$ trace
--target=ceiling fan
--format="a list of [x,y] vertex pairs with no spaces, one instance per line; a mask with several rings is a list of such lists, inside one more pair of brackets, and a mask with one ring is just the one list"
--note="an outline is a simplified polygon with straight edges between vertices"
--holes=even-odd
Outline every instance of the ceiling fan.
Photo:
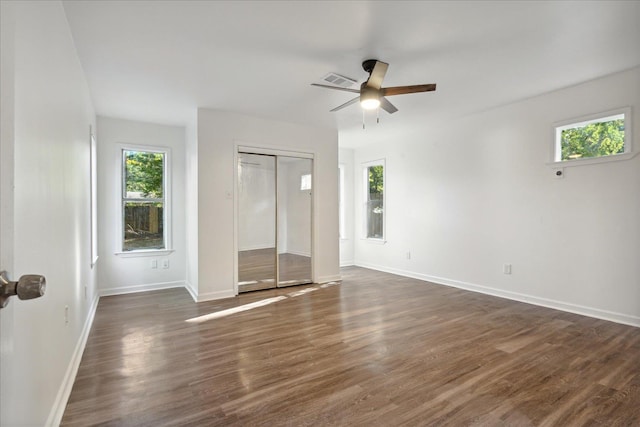
[[382,83],[387,71],[389,64],[375,59],[369,59],[362,62],[362,67],[369,75],[368,79],[361,85],[360,90],[334,86],[312,83],[315,86],[360,94],[359,96],[329,111],[334,112],[340,110],[359,101],[363,109],[375,109],[379,107],[391,114],[399,110],[385,98],[387,96],[434,91],[436,90],[436,84],[428,84],[401,86],[382,88]]

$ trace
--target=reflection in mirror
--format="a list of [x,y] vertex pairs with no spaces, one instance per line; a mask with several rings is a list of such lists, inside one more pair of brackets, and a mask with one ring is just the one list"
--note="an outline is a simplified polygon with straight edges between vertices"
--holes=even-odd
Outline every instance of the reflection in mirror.
[[238,159],[238,291],[242,292],[276,287],[276,161],[274,156],[239,153]]
[[312,283],[311,254],[311,225],[313,181],[312,176],[312,159],[278,156],[277,164],[278,174],[278,248],[279,270],[278,286],[281,287],[307,283]]

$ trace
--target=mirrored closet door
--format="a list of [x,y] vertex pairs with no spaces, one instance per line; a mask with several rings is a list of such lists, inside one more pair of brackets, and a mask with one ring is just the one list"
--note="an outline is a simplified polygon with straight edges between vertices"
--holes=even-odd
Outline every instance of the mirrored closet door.
[[276,243],[276,157],[272,156],[241,153],[238,157],[238,250],[238,287],[241,292],[272,288],[276,285],[277,256]]
[[312,282],[312,169],[313,159],[287,156],[279,156],[241,152],[238,156],[238,210],[237,214],[238,230],[238,292],[244,292],[279,287],[298,285]]
[[279,156],[277,160],[278,180],[278,245],[278,285],[282,287],[308,283],[312,283],[311,260],[311,231],[312,199],[312,159]]

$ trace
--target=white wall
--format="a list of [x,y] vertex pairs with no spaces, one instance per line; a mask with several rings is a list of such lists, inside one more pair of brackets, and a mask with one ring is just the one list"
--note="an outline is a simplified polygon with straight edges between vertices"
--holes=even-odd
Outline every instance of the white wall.
[[[13,122],[13,134],[3,132],[3,144],[15,144],[14,236],[12,278],[31,273],[43,274],[47,280],[46,294],[40,299],[27,301],[11,300],[9,308],[0,311],[3,335],[0,422],[3,426],[58,424],[81,356],[81,351],[97,301],[95,269],[90,268],[90,208],[89,129],[94,123],[95,117],[88,89],[61,3],[57,2],[1,2],[2,26],[2,125]],[[13,88],[16,103],[5,102],[6,88]],[[65,322],[65,307],[69,309],[68,322]],[[8,50],[6,43],[14,43]]]
[[197,118],[194,114],[193,122],[186,127],[185,166],[185,235],[186,257],[186,287],[194,299],[197,300],[198,278],[198,156],[197,133]]
[[354,217],[356,210],[353,208],[360,208],[360,204],[356,204],[354,198],[354,150],[346,148],[339,148],[339,165],[344,169],[344,196],[343,194],[344,207],[345,235],[340,240],[340,266],[348,266],[354,264],[354,253],[355,249],[354,240],[355,236],[354,231]]
[[276,167],[275,158],[271,156],[259,156],[247,154],[241,154],[241,173],[238,180],[238,246],[241,251],[269,248],[275,248],[276,244]]
[[[640,151],[640,68],[628,71],[484,112],[460,118],[437,129],[389,145],[358,149],[355,154],[356,179],[362,162],[386,158],[387,244],[375,244],[356,238],[356,264],[444,283],[640,326],[640,155],[626,161],[567,168],[563,179],[557,179],[548,165],[553,122],[625,106],[633,107],[634,146]],[[356,201],[356,232],[362,228],[359,205]],[[504,276],[502,269],[504,263],[512,264],[513,274]],[[356,200],[362,199],[362,186],[355,183]],[[411,251],[411,260],[406,259],[406,251]]]
[[236,172],[234,157],[237,144],[259,146],[276,147],[282,149],[315,152],[315,169],[316,185],[314,195],[314,209],[316,209],[314,274],[317,281],[329,281],[339,278],[338,241],[336,237],[338,231],[337,200],[337,134],[335,130],[317,128],[251,117],[238,114],[200,108],[198,115],[198,176],[199,188],[198,205],[199,239],[198,244],[199,274],[198,300],[205,300],[234,296],[235,253],[234,230],[234,176]]
[[[284,246],[279,244],[279,253],[291,253],[304,256],[311,256],[311,233],[312,223],[311,216],[313,183],[312,190],[300,190],[301,176],[312,173],[312,161],[308,159],[299,159],[291,161],[287,157],[287,163],[283,162],[281,157],[278,169],[278,178],[282,180],[283,188],[279,195],[279,207],[282,206],[284,212],[280,214],[280,220],[279,229],[285,230],[285,237],[279,242],[285,242]],[[280,173],[283,168],[285,173]]]
[[[186,243],[185,190],[185,127],[168,126],[102,117],[98,117],[97,129],[98,161],[98,180],[99,210],[102,214],[99,220],[99,240],[100,268],[98,285],[102,295],[115,294],[162,288],[185,286],[186,280]],[[117,254],[122,251],[121,230],[121,151],[122,144],[128,145],[161,147],[169,149],[171,176],[167,181],[171,187],[171,236],[173,253],[168,254],[147,254],[143,255]],[[169,269],[162,268],[163,259],[169,259]],[[152,260],[158,261],[158,268],[154,269],[150,266]]]

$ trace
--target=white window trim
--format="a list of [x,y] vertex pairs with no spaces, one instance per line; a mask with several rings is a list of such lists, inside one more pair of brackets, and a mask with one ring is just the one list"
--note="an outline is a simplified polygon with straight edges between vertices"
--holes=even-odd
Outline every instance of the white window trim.
[[[376,244],[384,244],[388,241],[386,239],[387,235],[386,233],[387,211],[387,180],[386,176],[387,172],[386,163],[386,159],[381,159],[365,162],[361,164],[362,170],[362,187],[363,191],[362,208],[362,240]],[[377,238],[367,237],[367,218],[366,205],[368,201],[368,168],[372,166],[379,166],[379,165],[383,167],[383,181],[384,185],[383,198],[383,228],[382,232],[383,236],[382,238]]]
[[[633,143],[632,128],[633,119],[631,106],[583,116],[554,123],[552,127],[551,150],[551,158],[547,165],[557,168],[562,167],[589,165],[616,161],[627,160],[635,157],[638,153],[634,151]],[[624,153],[597,157],[567,160],[560,160],[561,156],[561,151],[559,135],[562,130],[588,124],[623,114],[625,123],[625,131],[624,140],[625,149]]]
[[[117,246],[119,250],[115,252],[115,255],[125,258],[168,255],[174,252],[172,244],[172,199],[171,194],[172,184],[171,163],[172,159],[170,147],[127,144],[118,144],[116,153],[118,164],[118,182],[116,194],[118,198],[116,203],[118,207],[118,223],[117,221],[118,241]],[[165,242],[165,248],[161,249],[147,249],[127,251],[123,250],[124,223],[123,208],[124,170],[123,155],[123,151],[140,151],[161,153],[165,153],[164,172],[164,222],[163,227]]]
[[92,269],[96,266],[99,256],[98,233],[98,213],[97,174],[97,142],[91,125],[90,128],[90,172],[89,176],[90,184],[90,209],[91,251],[90,266]]
[[340,163],[339,165],[339,237],[341,241],[348,240],[346,236],[346,227],[345,220],[346,222],[345,205],[345,196],[344,194],[346,189],[345,186],[345,169],[346,165],[344,163]]

